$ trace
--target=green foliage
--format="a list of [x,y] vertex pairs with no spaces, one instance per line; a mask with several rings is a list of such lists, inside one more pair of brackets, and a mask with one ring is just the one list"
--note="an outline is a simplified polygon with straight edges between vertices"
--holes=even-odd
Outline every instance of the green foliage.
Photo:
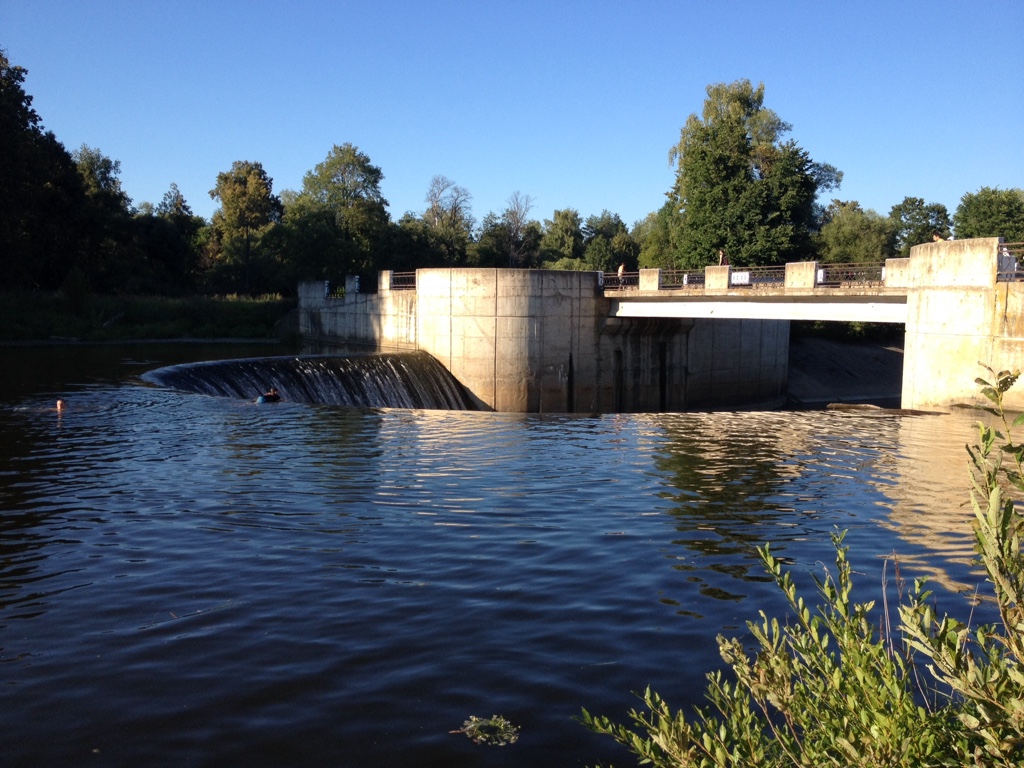
[[945,238],[949,236],[951,223],[947,210],[944,205],[936,203],[926,204],[922,198],[906,197],[902,202],[892,207],[889,215],[895,234],[895,247],[900,256],[908,258],[912,246],[932,241],[935,235]]
[[687,718],[648,688],[641,697],[645,708],[629,712],[629,725],[583,711],[582,721],[591,731],[612,736],[643,763],[665,768],[687,766],[987,766],[1007,768],[1024,762],[1024,562],[1019,546],[1024,522],[1003,490],[1004,483],[1024,493],[1024,447],[1012,441],[1011,429],[1024,423],[1024,414],[1008,423],[1002,396],[1016,381],[1020,373],[989,370],[989,380],[976,380],[991,405],[983,409],[999,420],[1001,429],[979,424],[980,443],[968,449],[973,469],[972,501],[977,549],[993,588],[1000,623],[973,629],[947,616],[938,619],[922,580],[917,582],[908,602],[900,606],[900,638],[872,623],[873,602],[854,602],[851,569],[842,535],[835,536],[835,571],[815,580],[820,604],[812,610],[766,545],[760,552],[763,563],[788,602],[791,615],[786,624],[761,612],[761,621],[747,623],[759,651],[752,657],[739,640],[718,637],[719,649],[732,674],[710,673],[706,705]]
[[588,217],[582,229],[584,253],[584,260],[591,270],[615,272],[620,264],[625,264],[629,271],[635,270],[638,262],[639,248],[619,215],[605,210],[599,215]]
[[12,288],[53,290],[59,287],[68,271],[76,264],[84,247],[81,223],[81,211],[85,198],[81,180],[71,156],[53,134],[44,129],[41,119],[32,106],[33,98],[23,89],[28,70],[12,63],[4,51],[0,50],[0,204],[0,270],[5,287]]
[[870,209],[865,211],[858,203],[833,200],[824,213],[824,222],[816,237],[817,248],[821,262],[833,263],[880,262],[895,255],[895,233],[890,219]]
[[[439,266],[461,266],[465,264],[467,251],[475,224],[471,211],[472,197],[468,190],[442,175],[432,177],[426,198],[428,206],[422,218],[429,230],[429,235],[433,248],[440,256]],[[428,262],[418,266],[434,266]]]
[[507,201],[507,206],[500,215],[490,212],[484,218],[476,240],[468,249],[467,266],[482,267],[532,268],[539,266],[541,257],[540,248],[543,232],[539,222],[529,219],[529,213],[533,206],[533,198],[516,190]]
[[520,728],[501,715],[493,715],[489,718],[480,718],[476,716],[472,716],[464,722],[462,728],[449,732],[464,734],[473,741],[478,744],[493,746],[503,746],[514,743],[518,740]]
[[657,211],[650,214],[643,220],[635,225],[632,234],[639,249],[638,264],[640,268],[653,268],[670,269],[678,266],[672,243],[674,229],[678,222],[679,215],[670,199]]
[[584,240],[582,225],[582,218],[577,210],[570,208],[554,211],[552,219],[543,221],[543,233],[540,243],[540,258],[546,262],[554,262],[562,260],[581,260],[583,256]]
[[294,300],[284,300],[277,296],[254,298],[226,297],[201,297],[173,298],[146,296],[111,296],[91,293],[81,270],[71,270],[62,291],[54,293],[22,292],[0,294],[0,339],[19,341],[59,340],[106,341],[141,339],[214,338],[278,338],[280,322],[295,305]]
[[957,238],[996,237],[1004,237],[1007,242],[1024,242],[1024,190],[982,187],[978,192],[965,194],[961,199],[953,218]]
[[747,79],[728,84],[709,85],[701,118],[691,113],[682,129],[679,143],[670,151],[670,160],[678,160],[676,182],[669,195],[674,214],[669,223],[671,240],[678,267],[697,268],[713,263],[719,248],[726,249],[732,263],[740,266],[778,264],[812,257],[811,233],[816,227],[815,199],[818,192],[838,187],[842,174],[831,166],[814,162],[794,141],[781,142],[781,136],[791,128],[772,111],[763,107],[764,85],[754,88]]
[[240,286],[242,291],[251,295],[262,291],[261,278],[271,257],[266,246],[265,237],[280,222],[282,214],[282,202],[272,191],[273,181],[259,162],[235,161],[230,171],[218,174],[215,188],[209,192],[211,197],[222,205],[214,214],[212,223],[214,235],[209,242],[209,266],[216,282],[219,273],[222,281]]

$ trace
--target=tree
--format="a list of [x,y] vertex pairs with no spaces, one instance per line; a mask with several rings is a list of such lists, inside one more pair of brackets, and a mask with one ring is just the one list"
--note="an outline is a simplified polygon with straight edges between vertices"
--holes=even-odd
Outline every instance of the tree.
[[846,202],[834,199],[823,214],[823,224],[817,236],[818,251],[821,260],[829,263],[879,262],[894,255],[895,234],[890,219],[870,209],[864,210],[857,201]]
[[754,88],[747,79],[728,84],[710,84],[701,117],[691,113],[681,131],[679,143],[670,151],[670,161],[677,163],[676,181],[669,195],[675,219],[668,222],[677,265],[693,268],[711,264],[718,249],[724,247],[735,265],[773,264],[808,258],[812,253],[811,234],[816,229],[815,199],[818,192],[838,187],[842,174],[832,166],[815,162],[793,141],[781,142],[781,136],[791,128],[772,111],[763,107],[764,85]]
[[61,285],[70,269],[75,267],[83,247],[81,227],[82,205],[84,197],[81,180],[70,155],[53,133],[44,130],[41,119],[32,106],[32,97],[22,88],[28,71],[11,63],[4,51],[0,50],[0,197],[0,263],[5,285],[10,288],[55,288]]
[[426,198],[428,207],[423,215],[423,219],[433,231],[435,243],[444,255],[444,261],[449,267],[465,263],[467,249],[475,223],[471,210],[472,197],[468,191],[443,175],[436,175],[431,181]]
[[[325,160],[304,176],[302,189],[289,209],[288,226],[307,230],[316,229],[319,254],[315,259],[320,269],[336,274],[369,274],[386,257],[390,223],[386,200],[381,193],[380,184],[384,177],[380,168],[372,164],[368,156],[350,143],[333,146]],[[333,242],[324,227],[333,227]]]
[[651,213],[635,225],[631,234],[639,250],[638,263],[639,268],[654,268],[667,269],[674,268],[677,264],[672,244],[673,223],[679,218],[670,199],[657,211]]
[[539,223],[528,219],[528,213],[532,203],[532,199],[517,192],[510,197],[508,206],[500,216],[491,211],[484,217],[476,241],[470,245],[468,256],[468,265],[478,267],[510,267],[526,268],[537,266],[542,231]]
[[912,246],[932,241],[935,234],[944,238],[949,236],[951,223],[947,210],[944,205],[936,203],[926,204],[923,198],[905,197],[902,202],[892,207],[889,214],[895,234],[895,247],[901,257],[908,257]]
[[166,192],[155,210],[156,215],[173,220],[178,218],[191,219],[193,215],[192,211],[176,184],[172,182],[167,192]]
[[584,259],[590,269],[601,271],[615,271],[619,265],[625,263],[630,270],[636,267],[639,249],[619,215],[605,210],[600,215],[588,217],[583,228],[585,254]]
[[573,260],[581,260],[583,253],[583,242],[582,219],[577,210],[570,208],[554,210],[552,219],[543,221],[543,232],[540,243],[540,257],[546,264],[563,260],[571,260],[563,263],[563,269],[565,263],[569,263]]
[[265,237],[282,218],[282,203],[272,192],[273,181],[259,162],[235,161],[230,171],[218,174],[215,188],[209,192],[211,197],[222,205],[213,215],[214,236],[212,242],[214,264],[231,279],[236,280],[240,291],[251,294],[259,289],[258,273],[266,256],[261,247]]
[[540,227],[536,222],[531,222],[528,217],[533,205],[533,198],[516,190],[507,201],[507,206],[502,215],[501,220],[507,236],[503,247],[508,257],[508,267],[529,267],[539,249]]
[[73,158],[81,176],[86,194],[98,207],[111,213],[122,213],[126,214],[131,212],[131,199],[123,190],[120,180],[120,162],[103,155],[99,149],[84,144],[73,153]]
[[982,187],[978,192],[964,194],[953,216],[954,229],[958,238],[993,237],[1004,237],[1007,242],[1024,242],[1024,190],[1018,188],[1002,190],[996,188]]

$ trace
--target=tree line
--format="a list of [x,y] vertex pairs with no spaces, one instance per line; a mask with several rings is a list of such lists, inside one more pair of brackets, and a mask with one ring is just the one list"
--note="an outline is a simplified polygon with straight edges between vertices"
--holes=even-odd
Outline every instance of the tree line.
[[239,161],[217,175],[209,194],[219,205],[209,221],[195,214],[174,182],[158,204],[133,202],[120,185],[120,163],[87,144],[70,153],[43,124],[23,86],[27,72],[0,55],[0,207],[0,264],[6,289],[53,290],[71,285],[102,293],[292,295],[299,281],[317,279],[339,282],[348,274],[371,278],[380,269],[403,271],[429,267],[509,267],[615,271],[618,266],[696,269],[715,262],[721,248],[738,267],[817,259],[829,262],[877,261],[908,253],[913,245],[939,237],[1003,236],[1009,241],[1024,241],[1024,190],[987,188],[964,195],[952,217],[943,205],[908,196],[885,216],[849,200],[819,204],[819,196],[839,188],[843,174],[831,165],[814,161],[794,140],[784,138],[792,128],[764,104],[764,87],[745,80],[709,86],[701,115],[690,114],[668,156],[677,173],[663,207],[630,226],[608,209],[585,218],[573,207],[553,211],[550,219],[533,219],[534,199],[516,190],[502,210],[474,219],[471,192],[443,175],[434,176],[426,191],[423,210],[392,219],[381,190],[383,171],[351,142],[333,146],[324,160],[304,175],[301,189],[275,192],[272,178],[258,161]]

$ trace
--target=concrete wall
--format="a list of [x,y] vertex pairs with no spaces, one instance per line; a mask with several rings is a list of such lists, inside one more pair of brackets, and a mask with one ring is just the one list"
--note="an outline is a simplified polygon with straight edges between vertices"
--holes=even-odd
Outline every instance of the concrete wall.
[[428,352],[448,368],[482,409],[515,412],[646,412],[745,407],[778,407],[785,401],[788,371],[788,322],[763,320],[688,320],[672,318],[610,318],[610,301],[604,297],[595,272],[492,269],[435,269],[417,271],[415,291],[390,290],[390,274],[382,274],[377,294],[327,298],[324,283],[300,284],[300,328],[304,337],[363,343],[379,347],[419,349]]
[[[973,380],[979,376],[986,378],[986,372],[978,363],[985,363],[996,370],[1021,368],[1024,358],[1024,283],[996,283],[999,238],[924,243],[911,249],[908,274],[908,300],[902,402],[904,408],[928,409],[958,403],[984,403]],[[1024,411],[1024,389],[1018,387],[1009,391],[1006,401],[1010,408]]]

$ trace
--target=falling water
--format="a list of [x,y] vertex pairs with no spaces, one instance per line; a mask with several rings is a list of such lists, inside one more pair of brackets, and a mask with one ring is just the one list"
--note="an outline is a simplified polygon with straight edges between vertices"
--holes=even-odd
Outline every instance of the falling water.
[[146,380],[176,389],[210,395],[253,399],[275,386],[283,400],[311,404],[439,410],[476,410],[474,405],[460,383],[435,359],[426,353],[413,352],[342,357],[307,356],[240,359],[177,365],[158,369],[145,375]]

